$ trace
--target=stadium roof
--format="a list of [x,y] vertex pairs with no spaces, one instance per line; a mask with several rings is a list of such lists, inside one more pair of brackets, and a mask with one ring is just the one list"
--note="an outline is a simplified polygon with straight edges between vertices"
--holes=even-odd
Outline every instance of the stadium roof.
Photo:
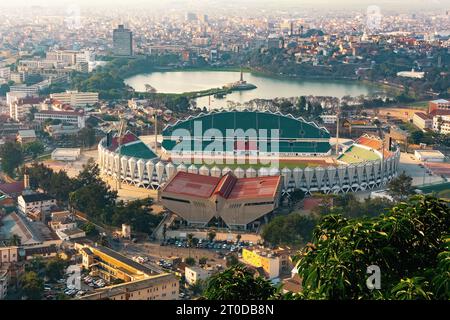
[[[256,111],[239,111],[235,110],[229,111],[220,110],[206,114],[202,113],[194,117],[189,117],[167,126],[163,131],[163,138],[162,147],[166,150],[172,150],[179,142],[185,151],[198,151],[196,141],[202,146],[203,150],[213,142],[216,147],[218,142],[223,142],[222,149],[217,151],[229,151],[241,150],[243,147],[248,150],[258,150],[264,152],[314,153],[328,153],[331,147],[329,141],[330,135],[326,128],[318,127],[315,123],[306,121],[302,118],[296,118],[291,115],[284,115],[279,113]],[[246,139],[248,145],[236,144],[233,136],[228,136],[228,130],[239,130],[243,130],[242,136],[238,136],[239,139]],[[279,136],[276,140],[272,133],[271,129],[277,129]],[[207,130],[216,129],[221,132],[215,136]],[[251,131],[247,130],[254,130],[255,138],[247,136]],[[258,139],[259,146],[248,142]],[[266,130],[266,137],[262,136],[260,130]],[[275,140],[279,143],[271,146],[271,139]],[[209,135],[211,139],[204,138]],[[231,150],[228,144],[231,142]]]
[[237,178],[233,173],[229,172],[221,178],[179,171],[169,182],[164,188],[163,192],[199,198],[209,198],[215,195],[228,199],[261,198],[274,197],[282,180],[280,176],[274,176],[247,178]]
[[[257,130],[264,129],[268,129],[268,139],[271,135],[270,129],[279,129],[279,139],[326,139],[331,137],[326,128],[317,126],[314,122],[308,122],[301,118],[296,118],[291,115],[284,115],[279,112],[275,113],[267,111],[240,111],[234,110],[230,111],[220,110],[207,113],[201,113],[194,117],[189,117],[183,120],[179,120],[174,124],[167,125],[163,131],[163,137],[170,137],[176,129],[185,129],[189,131],[191,137],[196,137],[200,134],[203,135],[207,130],[212,128],[220,130],[224,137],[227,129],[241,129],[245,131],[249,129],[253,129]],[[194,132],[194,121],[201,121],[201,132]]]
[[[124,156],[139,158],[146,159],[153,159],[157,157],[157,155],[143,142],[137,136],[130,132],[127,132],[122,138],[122,144],[120,148],[120,154]],[[110,151],[119,152],[118,142],[118,138],[114,137],[112,140],[111,145],[107,147]]]

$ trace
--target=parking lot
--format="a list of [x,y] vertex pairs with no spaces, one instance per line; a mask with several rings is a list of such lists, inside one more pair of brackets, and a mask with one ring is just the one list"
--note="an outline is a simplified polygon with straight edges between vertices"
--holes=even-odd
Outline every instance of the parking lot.
[[80,297],[96,289],[105,287],[107,285],[106,281],[98,277],[92,276],[86,272],[82,274],[79,280],[80,281],[77,285],[78,279],[73,279],[76,281],[69,281],[70,274],[68,274],[63,277],[59,279],[54,283],[46,282],[44,285],[44,294],[43,296],[45,300],[54,300],[64,298],[75,298]]

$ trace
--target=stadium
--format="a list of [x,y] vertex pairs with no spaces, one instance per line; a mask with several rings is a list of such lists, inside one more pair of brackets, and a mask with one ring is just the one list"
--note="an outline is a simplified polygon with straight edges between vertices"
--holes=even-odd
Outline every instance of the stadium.
[[[388,144],[387,149],[379,137],[364,135],[350,145],[340,144],[341,153],[337,156],[332,154],[331,136],[326,129],[300,118],[267,111],[229,111],[221,110],[186,118],[166,126],[162,132],[161,150],[158,154],[132,133],[127,132],[122,138],[121,146],[119,146],[117,137],[102,139],[98,145],[99,157],[98,161],[103,174],[137,187],[158,190],[179,171],[215,177],[225,176],[230,171],[238,178],[249,178],[282,175],[282,192],[289,192],[295,189],[301,189],[307,194],[318,192],[335,194],[368,190],[382,186],[397,175],[400,156],[400,150],[394,145]],[[263,136],[248,135],[241,139],[227,134],[227,130],[241,129],[245,132],[254,128],[257,133],[267,130],[268,134]],[[215,161],[230,158],[238,159],[233,163]],[[211,141],[222,148],[210,149]],[[274,135],[271,129],[278,129],[278,134]],[[199,155],[200,161],[191,161]],[[252,162],[257,158],[259,162]]]

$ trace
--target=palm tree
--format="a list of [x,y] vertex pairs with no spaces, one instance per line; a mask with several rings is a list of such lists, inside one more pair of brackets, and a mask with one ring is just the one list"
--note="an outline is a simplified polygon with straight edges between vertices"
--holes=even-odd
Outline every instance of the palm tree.
[[210,230],[208,233],[208,237],[210,242],[211,242],[215,239],[216,235],[216,232],[214,230]]
[[19,236],[15,234],[10,238],[9,242],[11,246],[20,246],[21,244],[21,240],[20,236]]

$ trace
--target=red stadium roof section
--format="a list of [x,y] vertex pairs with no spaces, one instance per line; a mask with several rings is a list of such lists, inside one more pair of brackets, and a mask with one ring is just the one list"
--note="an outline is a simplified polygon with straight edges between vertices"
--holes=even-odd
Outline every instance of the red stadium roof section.
[[281,182],[281,176],[269,176],[265,177],[244,178],[238,179],[231,193],[228,198],[229,199],[258,198],[262,198],[273,197],[276,193]]
[[[380,152],[383,148],[382,140],[377,137],[370,136],[366,135],[362,136],[356,140],[356,143],[359,144],[369,147],[376,150]],[[388,147],[386,144],[384,151],[383,149],[384,157],[386,159],[392,156],[392,152],[386,149]]]
[[218,194],[224,198],[228,198],[234,187],[237,182],[237,178],[233,175],[229,173],[222,177],[214,192],[214,194]]
[[[133,133],[127,132],[122,138],[122,146],[127,144],[138,140],[138,139]],[[115,136],[112,140],[110,147],[108,149],[111,151],[115,151],[118,147],[118,138],[116,137]]]
[[213,193],[219,183],[221,179],[217,177],[201,175],[183,172],[179,171],[169,182],[164,188],[164,191],[176,194],[198,197],[203,198],[209,198]]
[[179,171],[163,189],[163,192],[201,198],[209,198],[215,195],[228,199],[261,198],[274,197],[281,182],[281,176],[274,176],[247,178],[236,178],[233,173],[229,172],[221,178]]

